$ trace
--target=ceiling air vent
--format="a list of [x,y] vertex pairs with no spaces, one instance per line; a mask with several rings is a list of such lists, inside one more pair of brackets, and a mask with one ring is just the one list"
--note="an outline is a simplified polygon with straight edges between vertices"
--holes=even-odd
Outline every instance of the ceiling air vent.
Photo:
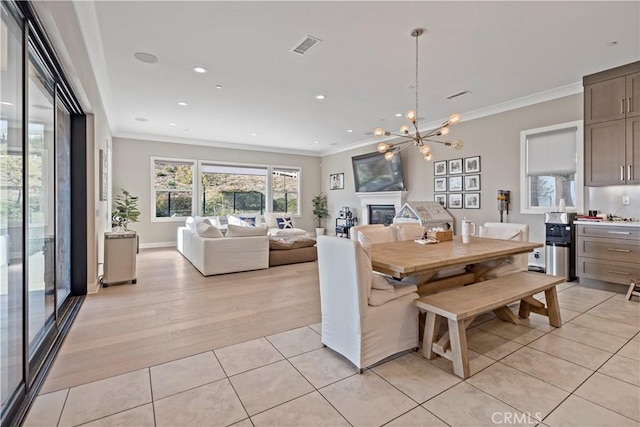
[[291,50],[293,52],[302,55],[306,54],[310,49],[320,42],[321,42],[321,40],[312,36],[308,35],[307,35],[305,39],[297,46]]
[[468,90],[464,90],[462,91],[448,96],[445,98],[450,100],[461,96],[466,95],[472,93]]

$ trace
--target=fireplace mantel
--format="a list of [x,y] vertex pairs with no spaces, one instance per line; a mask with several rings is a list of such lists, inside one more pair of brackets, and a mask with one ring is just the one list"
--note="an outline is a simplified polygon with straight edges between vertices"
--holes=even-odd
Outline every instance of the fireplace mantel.
[[384,191],[382,192],[357,192],[356,195],[360,199],[361,207],[361,219],[360,223],[364,225],[369,224],[369,212],[368,205],[393,205],[397,212],[401,209],[405,202],[407,191]]

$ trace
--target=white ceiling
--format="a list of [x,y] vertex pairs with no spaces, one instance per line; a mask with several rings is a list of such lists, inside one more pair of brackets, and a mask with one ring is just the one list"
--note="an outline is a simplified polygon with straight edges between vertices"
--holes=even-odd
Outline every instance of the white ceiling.
[[[348,2],[328,1],[324,2],[78,1],[75,6],[79,16],[114,136],[219,143],[241,144],[314,155],[338,151],[374,139],[366,133],[379,126],[395,131],[407,120],[394,114],[406,111],[414,105],[414,40],[409,34],[411,29],[422,26],[427,31],[420,39],[420,113],[425,124],[440,121],[452,112],[469,113],[527,96],[564,87],[577,91],[583,75],[640,60],[640,2]],[[303,56],[290,52],[308,34],[323,41]],[[141,63],[133,57],[135,52],[148,52],[160,58],[157,64]],[[472,94],[449,101],[445,96],[467,89]],[[208,73],[199,75],[192,71],[193,66],[207,67]],[[317,94],[327,95],[324,101],[315,100]],[[177,105],[180,100],[190,104],[184,108]]]

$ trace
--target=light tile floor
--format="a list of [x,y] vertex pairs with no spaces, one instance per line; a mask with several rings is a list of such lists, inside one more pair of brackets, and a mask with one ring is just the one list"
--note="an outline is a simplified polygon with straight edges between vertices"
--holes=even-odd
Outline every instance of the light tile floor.
[[549,327],[547,319],[534,314],[519,327],[488,316],[480,317],[468,331],[472,376],[464,381],[452,374],[451,362],[440,358],[429,361],[414,352],[403,353],[366,370],[362,375],[344,358],[321,344],[319,324],[292,330],[102,380],[39,396],[27,417],[26,426],[300,426],[480,426],[484,425],[597,426],[640,426],[640,305],[614,293],[566,284],[559,293],[565,326],[559,329]]

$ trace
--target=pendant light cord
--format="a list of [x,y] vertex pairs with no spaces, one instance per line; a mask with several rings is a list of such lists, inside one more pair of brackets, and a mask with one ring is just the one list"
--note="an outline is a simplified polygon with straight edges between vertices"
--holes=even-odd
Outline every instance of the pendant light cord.
[[415,80],[415,92],[416,114],[416,125],[418,121],[418,84],[419,68],[418,43],[419,34],[418,33],[415,37],[416,43],[416,59]]

